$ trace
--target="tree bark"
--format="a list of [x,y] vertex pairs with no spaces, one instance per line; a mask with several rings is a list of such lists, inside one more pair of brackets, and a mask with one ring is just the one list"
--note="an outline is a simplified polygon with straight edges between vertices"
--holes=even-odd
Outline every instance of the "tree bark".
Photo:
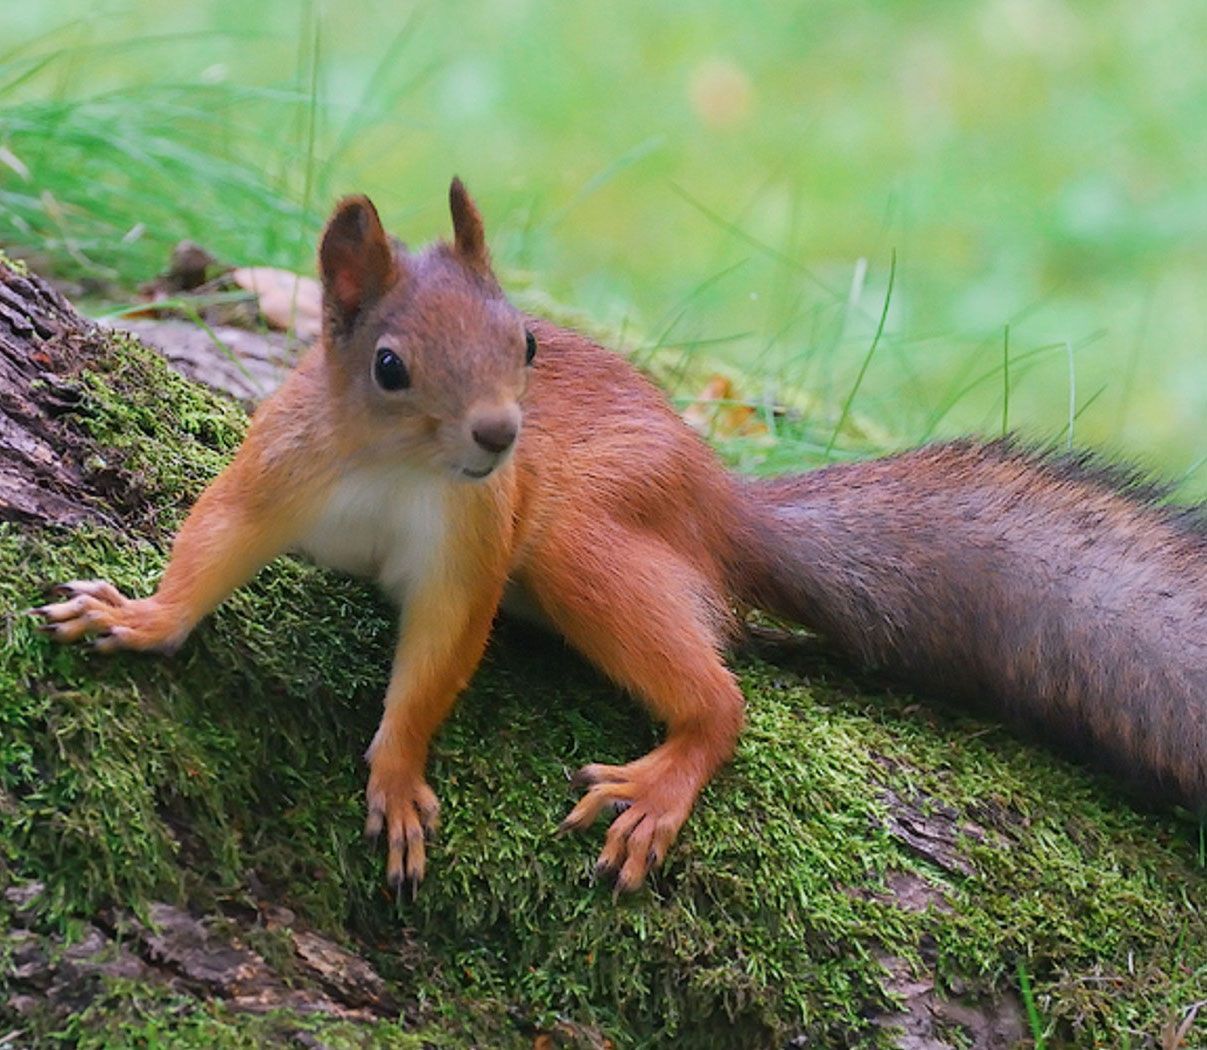
[[25,524],[74,526],[87,522],[110,522],[97,488],[103,484],[104,470],[98,463],[85,467],[88,446],[77,425],[65,417],[80,407],[84,393],[73,377],[81,366],[96,355],[106,336],[96,326],[79,315],[61,295],[42,279],[14,268],[0,256],[0,520]]

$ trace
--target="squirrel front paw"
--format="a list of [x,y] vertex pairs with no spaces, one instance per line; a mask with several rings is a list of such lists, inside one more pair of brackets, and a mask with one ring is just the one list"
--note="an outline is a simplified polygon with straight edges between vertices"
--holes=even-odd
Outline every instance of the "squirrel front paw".
[[365,835],[376,838],[385,828],[388,848],[387,879],[391,886],[400,891],[404,882],[409,884],[413,899],[424,876],[426,865],[426,837],[437,830],[439,819],[439,804],[436,796],[420,774],[415,773],[411,765],[395,756],[387,757],[379,752],[372,759],[367,791],[368,813],[365,828]]
[[187,628],[182,630],[178,621],[155,599],[128,599],[110,583],[98,580],[78,580],[53,586],[49,593],[64,600],[32,609],[31,613],[43,620],[38,629],[56,641],[67,644],[89,639],[93,648],[102,653],[127,649],[170,653],[176,649],[187,634]]

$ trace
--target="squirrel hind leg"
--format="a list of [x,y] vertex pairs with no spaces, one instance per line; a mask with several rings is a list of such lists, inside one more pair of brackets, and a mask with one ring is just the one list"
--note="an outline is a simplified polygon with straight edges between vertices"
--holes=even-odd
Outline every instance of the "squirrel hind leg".
[[719,654],[729,626],[719,587],[664,543],[613,527],[607,530],[556,530],[564,545],[538,551],[525,581],[551,623],[600,670],[639,697],[652,714],[667,725],[667,739],[648,754],[624,765],[587,765],[577,777],[587,791],[561,825],[562,831],[586,828],[604,811],[621,811],[609,828],[596,870],[615,875],[617,891],[636,890],[650,870],[661,862],[705,784],[732,753],[743,721],[744,698]]

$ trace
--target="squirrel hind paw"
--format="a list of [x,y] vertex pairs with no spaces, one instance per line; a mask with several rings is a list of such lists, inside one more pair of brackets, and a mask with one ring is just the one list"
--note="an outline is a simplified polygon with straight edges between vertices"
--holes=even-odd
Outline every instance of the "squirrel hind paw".
[[691,808],[692,798],[675,791],[673,779],[663,776],[647,761],[640,760],[627,766],[586,766],[578,779],[589,784],[585,793],[558,829],[562,832],[588,827],[603,812],[609,809],[617,814],[609,827],[594,870],[599,879],[615,878],[614,888],[617,895],[638,890],[651,871],[661,864]]

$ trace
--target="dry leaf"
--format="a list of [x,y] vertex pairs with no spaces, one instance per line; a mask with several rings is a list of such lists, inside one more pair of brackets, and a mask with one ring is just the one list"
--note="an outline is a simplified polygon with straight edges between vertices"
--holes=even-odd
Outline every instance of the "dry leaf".
[[307,341],[317,338],[321,330],[321,288],[317,281],[285,270],[268,267],[246,267],[233,270],[231,275],[237,286],[256,295],[261,313],[271,327],[286,331],[293,329],[301,340]]
[[707,436],[724,438],[741,436],[745,437],[767,434],[767,428],[752,405],[741,402],[733,381],[726,376],[714,374],[693,401],[683,409],[682,415],[686,422],[699,432]]

